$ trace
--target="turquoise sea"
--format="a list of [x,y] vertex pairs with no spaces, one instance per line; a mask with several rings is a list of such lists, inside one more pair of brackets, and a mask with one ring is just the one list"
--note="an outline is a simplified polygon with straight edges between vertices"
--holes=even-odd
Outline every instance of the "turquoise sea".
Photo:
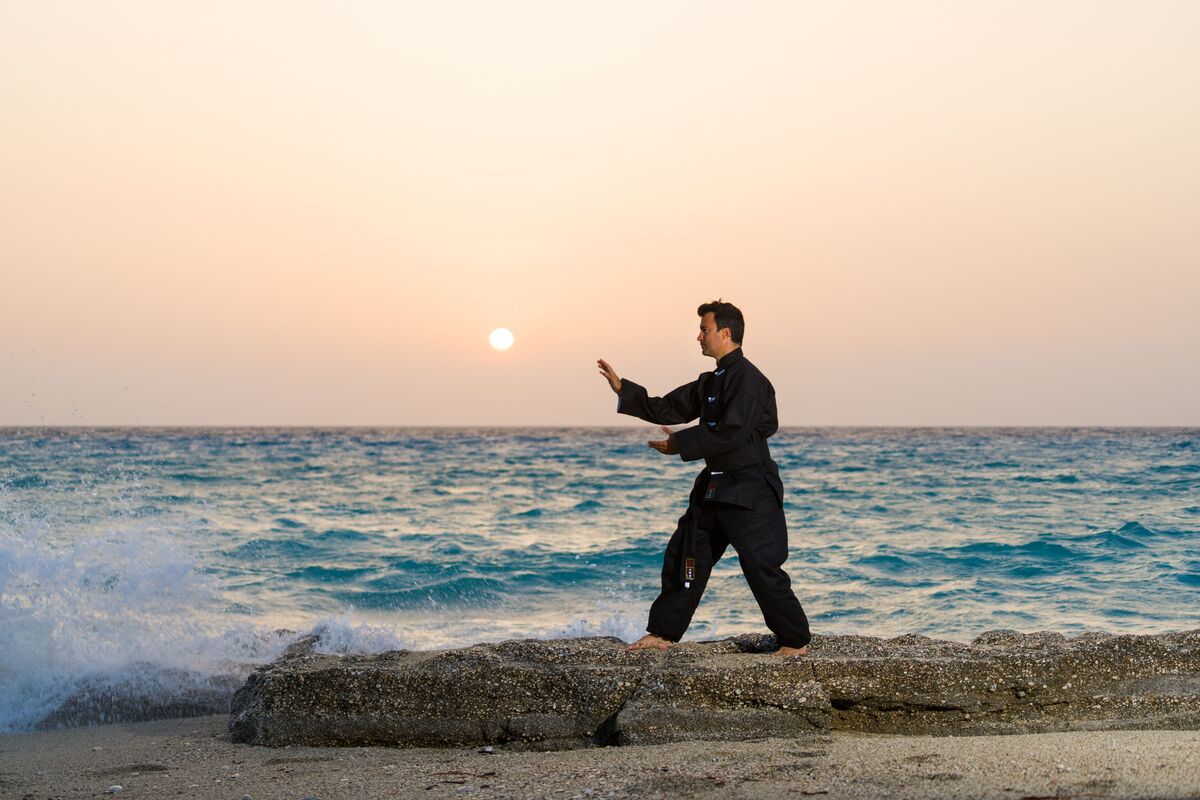
[[[342,652],[451,646],[513,637],[603,634],[635,639],[657,589],[661,554],[700,466],[661,456],[645,446],[655,427],[600,429],[0,429],[0,730],[26,730],[85,680],[156,666],[227,672],[270,659],[297,635],[320,629],[325,649]],[[788,429],[770,440],[786,486],[793,584],[817,633],[921,634],[967,641],[987,629],[1154,632],[1200,627],[1200,429]],[[706,638],[765,629],[731,551],[718,565],[689,637]]]

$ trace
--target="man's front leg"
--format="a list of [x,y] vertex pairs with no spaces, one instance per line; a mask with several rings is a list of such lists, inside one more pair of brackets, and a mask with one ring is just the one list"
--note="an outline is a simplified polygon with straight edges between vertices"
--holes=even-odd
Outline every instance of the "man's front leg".
[[[650,609],[647,629],[648,635],[635,644],[646,642],[640,649],[647,647],[663,649],[680,640],[688,628],[706,586],[713,564],[708,534],[704,524],[704,513],[695,507],[690,508],[679,521],[666,549],[661,578],[662,590]],[[685,583],[683,569],[686,558],[695,558],[693,578]],[[693,533],[695,540],[689,553],[684,552],[689,530],[693,524],[693,517],[697,524]]]

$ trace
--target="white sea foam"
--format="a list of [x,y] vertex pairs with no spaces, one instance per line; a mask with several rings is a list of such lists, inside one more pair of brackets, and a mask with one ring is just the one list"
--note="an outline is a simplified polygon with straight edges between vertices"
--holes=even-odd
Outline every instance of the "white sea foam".
[[644,615],[633,615],[621,609],[602,611],[597,615],[578,618],[565,625],[557,626],[539,631],[534,635],[540,638],[566,638],[600,636],[613,636],[628,642],[634,641],[644,635],[645,622]]
[[338,654],[363,653],[376,653],[415,647],[411,637],[402,636],[388,627],[364,623],[355,621],[351,614],[347,613],[336,617],[329,617],[319,620],[309,629],[308,634],[317,636],[319,640],[315,649],[317,653]]

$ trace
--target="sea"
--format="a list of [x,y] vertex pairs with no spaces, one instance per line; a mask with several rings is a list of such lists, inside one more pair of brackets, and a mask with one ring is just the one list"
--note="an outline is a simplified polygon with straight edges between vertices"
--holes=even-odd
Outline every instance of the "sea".
[[[28,731],[88,681],[140,674],[160,683],[175,673],[247,671],[278,656],[297,637],[318,632],[323,653],[442,648],[524,637],[640,636],[660,579],[661,556],[700,465],[661,455],[646,446],[656,427],[616,428],[0,428],[0,732]],[[1149,634],[1200,627],[1200,429],[1158,428],[784,428],[770,442],[785,485],[790,554],[786,567],[816,634],[922,635],[964,641],[993,629]],[[686,639],[701,640],[766,630],[731,549],[719,563]]]

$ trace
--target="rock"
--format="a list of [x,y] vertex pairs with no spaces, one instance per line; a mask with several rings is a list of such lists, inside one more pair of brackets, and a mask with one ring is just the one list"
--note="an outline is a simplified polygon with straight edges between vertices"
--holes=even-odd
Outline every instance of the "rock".
[[767,654],[775,648],[773,636],[741,636],[720,641],[682,644],[665,651],[629,651],[615,638],[511,641],[440,652],[400,651],[369,656],[318,655],[308,643],[252,674],[233,699],[229,730],[233,740],[269,746],[310,745],[474,746],[539,749],[799,735],[833,729],[880,733],[961,735],[1076,730],[1155,728],[1200,729],[1200,630],[1153,636],[1086,634],[1071,639],[1055,633],[986,632],[969,644],[908,635],[887,640],[860,636],[816,637],[806,659],[783,659]]
[[121,673],[98,676],[86,682],[34,727],[41,730],[102,723],[132,722],[227,713],[231,696],[243,682],[245,673],[215,675],[163,667],[137,662]]
[[[847,640],[851,637],[829,637],[815,652],[812,661],[816,679],[829,691],[834,711],[833,728],[870,732],[964,735],[1106,729],[1165,728],[1200,729],[1200,630],[1154,636],[1109,636],[1090,634],[1070,639],[1054,633],[1019,634],[1008,631],[986,632],[969,645],[933,640],[900,649],[880,640]],[[1095,706],[1094,695],[1108,696],[1105,706]]]
[[610,737],[608,721],[621,708],[638,683],[646,655],[626,653],[624,643],[614,638],[548,641],[514,641],[441,652],[398,651],[371,656],[290,655],[252,674],[233,699],[229,729],[234,740],[277,746],[286,744],[335,745],[465,746],[498,743],[557,749],[588,744],[593,737]]
[[768,737],[792,737],[830,728],[830,703],[822,685],[812,680],[811,666],[801,661],[780,659],[769,656],[712,655],[693,645],[680,645],[668,651],[660,667],[644,679],[616,717],[617,744],[648,744],[702,739],[733,740]]

